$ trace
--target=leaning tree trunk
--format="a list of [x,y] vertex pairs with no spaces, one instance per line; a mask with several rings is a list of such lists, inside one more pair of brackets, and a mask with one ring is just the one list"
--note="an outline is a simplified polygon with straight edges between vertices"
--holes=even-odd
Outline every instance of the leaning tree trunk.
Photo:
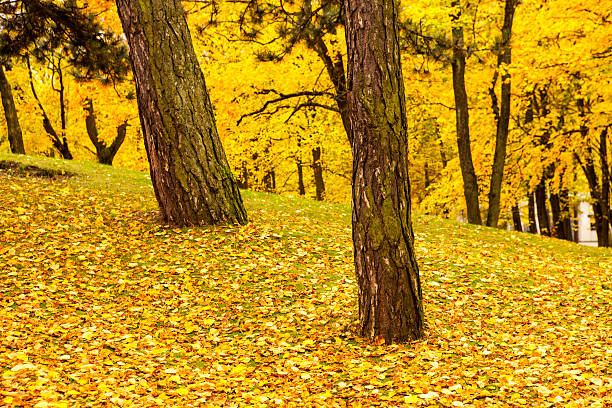
[[453,85],[455,102],[456,120],[456,129],[460,164],[463,180],[464,194],[467,208],[468,222],[473,224],[482,225],[482,220],[479,205],[479,199],[478,182],[473,164],[469,131],[469,113],[467,93],[465,83],[466,52],[465,47],[462,28],[455,28],[452,30],[453,48],[452,68],[453,74]]
[[181,226],[228,223],[246,223],[247,217],[238,188],[225,155],[217,130],[211,103],[192,43],[181,1],[175,0],[145,0],[141,1],[117,0],[118,11],[130,48],[130,54],[136,85],[140,117],[144,134],[153,185],[163,219],[168,223]]
[[511,62],[511,41],[513,19],[517,0],[506,0],[501,42],[498,58],[498,70],[495,74],[495,78],[497,78],[499,70],[503,71],[501,78],[501,102],[498,108],[494,88],[496,80],[494,82],[491,90],[493,98],[493,102],[497,121],[496,140],[489,195],[489,208],[487,218],[487,226],[493,227],[497,227],[499,219],[501,196],[501,192],[506,154],[506,150],[509,128],[511,101],[511,76],[507,69]]
[[360,332],[371,339],[380,338],[388,342],[401,342],[422,337],[424,316],[419,273],[414,251],[414,241],[410,211],[410,187],[408,175],[408,155],[406,109],[397,32],[398,5],[392,0],[345,0],[346,32],[348,63],[348,96],[352,134],[353,172],[352,201],[352,219],[355,267],[358,285]]
[[8,81],[4,72],[4,68],[0,63],[0,94],[3,106],[6,121],[9,144],[12,153],[19,154],[25,154],[22,132],[19,122],[10,84]]

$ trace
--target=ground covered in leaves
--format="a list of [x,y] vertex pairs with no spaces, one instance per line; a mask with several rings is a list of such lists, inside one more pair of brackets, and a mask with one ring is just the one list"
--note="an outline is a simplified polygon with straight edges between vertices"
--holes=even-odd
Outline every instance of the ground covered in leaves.
[[157,224],[154,198],[146,175],[86,163],[23,159],[41,166],[77,174],[69,178],[40,178],[21,173],[0,171],[0,405],[47,407],[124,406],[230,407],[377,406],[581,406],[612,406],[612,252],[538,237],[469,226],[425,216],[415,216],[417,254],[421,267],[427,326],[427,339],[408,345],[376,345],[356,337],[356,284],[353,276],[349,209],[302,200],[244,192],[251,223],[243,227],[203,229],[167,229]]

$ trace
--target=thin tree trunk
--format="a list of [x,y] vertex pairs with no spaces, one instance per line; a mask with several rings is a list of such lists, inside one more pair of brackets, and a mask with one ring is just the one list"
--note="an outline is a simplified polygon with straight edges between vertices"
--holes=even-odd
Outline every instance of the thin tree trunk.
[[298,136],[298,150],[296,154],[296,160],[298,179],[298,191],[300,196],[304,196],[305,194],[305,188],[303,170],[303,164],[301,158],[301,138],[302,137]]
[[212,106],[193,46],[181,2],[177,0],[153,0],[143,1],[117,0],[117,8],[130,49],[130,54],[136,85],[140,117],[144,133],[151,173],[151,177],[163,220],[171,224],[185,226],[210,224],[247,223],[247,216],[237,184],[233,176],[217,132]]
[[514,228],[515,231],[519,232],[523,232],[523,229],[521,219],[520,210],[517,204],[512,207],[512,213]]
[[534,194],[532,191],[529,195],[528,200],[528,207],[529,229],[529,233],[536,234],[538,233],[536,218],[535,201]]
[[469,131],[469,111],[467,94],[465,84],[466,53],[462,28],[453,28],[452,32],[453,44],[453,56],[452,60],[453,84],[455,102],[457,138],[460,164],[463,179],[464,193],[467,208],[468,222],[474,224],[481,225],[482,221],[479,204],[479,198],[478,183],[473,164]]
[[315,183],[315,198],[318,202],[324,200],[325,192],[325,186],[323,176],[323,171],[321,161],[321,148],[322,147],[318,146],[314,149],[312,149],[312,156],[313,162],[312,166],[314,175]]
[[22,131],[20,126],[18,117],[10,84],[7,79],[4,71],[4,67],[0,63],[0,94],[3,106],[6,121],[9,144],[12,153],[19,154],[25,154],[25,150],[23,140]]
[[600,134],[600,140],[599,149],[602,177],[600,200],[600,206],[602,210],[602,223],[601,227],[602,233],[602,247],[610,247],[610,175],[607,157],[608,156],[607,149],[607,138],[608,128],[606,127]]
[[47,133],[53,145],[61,155],[63,159],[69,160],[74,159],[68,145],[65,135],[60,138],[48,117],[48,116],[38,96],[34,85],[31,66],[28,54],[26,58],[31,89],[34,97],[40,109],[43,116],[43,127]]
[[547,199],[545,179],[543,175],[542,179],[536,188],[536,200],[537,214],[540,232],[540,235],[551,236],[551,231],[548,210],[546,204]]
[[561,222],[565,239],[570,241],[574,241],[572,225],[571,215],[569,203],[569,191],[566,189],[561,189],[559,196],[560,200],[561,218]]
[[353,237],[355,266],[358,285],[359,311],[359,332],[370,339],[381,338],[388,342],[401,342],[422,337],[424,316],[419,273],[414,251],[414,239],[411,221],[410,188],[408,173],[408,147],[406,109],[397,26],[398,7],[394,0],[345,0],[346,34],[348,61],[348,98],[352,128],[353,175],[352,204]]
[[495,96],[495,84],[499,71],[502,70],[501,82],[501,104],[498,108],[496,97],[493,100],[496,117],[497,126],[494,159],[490,184],[489,199],[489,208],[487,218],[487,225],[491,227],[497,227],[499,219],[502,183],[504,170],[511,109],[511,76],[507,69],[511,62],[511,46],[512,26],[517,0],[506,0],[500,50],[498,56],[498,65],[491,91],[493,96]]

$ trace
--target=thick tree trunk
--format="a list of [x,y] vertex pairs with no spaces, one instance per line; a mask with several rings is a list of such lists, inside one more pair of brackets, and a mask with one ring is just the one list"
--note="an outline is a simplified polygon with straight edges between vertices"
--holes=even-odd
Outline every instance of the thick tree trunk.
[[19,154],[25,154],[22,132],[19,122],[12,92],[10,84],[7,79],[4,71],[4,67],[0,63],[0,95],[3,105],[6,122],[9,144],[12,153]]
[[164,222],[182,226],[231,223],[246,223],[247,217],[238,188],[225,155],[217,130],[211,103],[192,43],[181,1],[175,0],[147,0],[141,1],[117,0],[118,11],[130,48],[130,54],[136,85],[140,117],[144,133],[152,181]]
[[99,163],[103,164],[112,165],[115,156],[125,139],[127,131],[127,121],[126,121],[117,127],[117,134],[110,146],[107,146],[106,143],[98,138],[98,132],[95,118],[95,114],[92,100],[88,98],[86,101],[85,110],[87,112],[86,121],[86,129],[89,137],[96,150],[96,155]]
[[318,146],[314,149],[312,149],[312,156],[313,162],[312,166],[314,175],[315,185],[315,198],[318,202],[324,200],[325,192],[325,187],[323,175],[323,171],[321,161],[321,148],[322,147]]
[[481,225],[482,221],[479,204],[479,198],[478,183],[473,164],[469,131],[469,114],[468,101],[465,83],[466,52],[463,35],[463,31],[460,27],[452,29],[453,49],[452,67],[453,75],[453,86],[455,102],[456,118],[456,127],[460,165],[463,179],[464,194],[467,208],[468,222],[474,224]]
[[534,194],[532,191],[529,195],[528,200],[528,207],[529,229],[529,233],[536,234],[538,233],[536,218],[535,201]]
[[551,231],[548,210],[546,204],[547,199],[545,179],[544,176],[536,188],[535,197],[536,195],[536,200],[537,214],[540,232],[540,235],[551,236]]
[[512,208],[512,215],[514,227],[514,230],[518,232],[523,232],[523,230],[520,212],[518,205],[514,205]]
[[398,5],[392,0],[345,0],[346,34],[348,61],[348,98],[352,131],[353,172],[352,213],[355,266],[358,285],[360,332],[371,339],[381,338],[388,342],[401,342],[422,337],[424,317],[419,273],[414,251],[414,240],[411,222],[410,187],[408,175],[408,155],[406,109],[397,32]]
[[[517,2],[516,0],[506,0],[500,50],[498,56],[498,67],[494,77],[497,78],[499,70],[502,70],[501,99],[500,107],[497,107],[497,102],[495,97],[494,100],[494,109],[496,109],[496,118],[497,126],[494,159],[490,184],[489,199],[489,208],[487,218],[487,225],[491,227],[497,227],[499,219],[501,195],[503,176],[506,154],[506,150],[509,128],[509,124],[511,109],[511,76],[507,69],[511,62],[511,45],[512,27],[514,14]],[[495,79],[491,91],[495,96]]]

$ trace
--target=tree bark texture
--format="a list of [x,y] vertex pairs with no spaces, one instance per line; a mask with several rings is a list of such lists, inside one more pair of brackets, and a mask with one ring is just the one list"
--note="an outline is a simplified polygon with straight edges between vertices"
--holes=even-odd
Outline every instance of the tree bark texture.
[[141,1],[117,0],[118,10],[130,49],[130,54],[136,85],[140,117],[150,166],[151,178],[162,216],[165,222],[175,225],[184,226],[235,223],[246,224],[247,217],[238,188],[225,155],[217,130],[211,103],[193,46],[181,2],[177,0],[145,0]]
[[474,224],[481,225],[482,221],[479,204],[479,198],[478,183],[473,164],[469,131],[469,110],[467,93],[465,83],[466,52],[462,28],[453,28],[452,32],[453,46],[452,68],[453,76],[453,86],[455,102],[457,139],[460,164],[463,180],[464,194],[467,208],[468,222]]
[[107,146],[105,142],[99,139],[97,127],[95,119],[95,113],[92,99],[86,99],[85,110],[87,112],[86,121],[86,129],[89,137],[96,150],[96,155],[99,163],[103,164],[112,165],[115,156],[125,139],[127,132],[127,121],[126,121],[117,127],[117,134],[110,146]]
[[4,71],[4,67],[0,63],[0,93],[6,121],[9,144],[12,153],[19,154],[25,154],[22,132],[19,122],[12,92],[12,90]]
[[[517,0],[506,0],[500,48],[498,56],[497,71],[495,74],[495,79],[497,77],[499,70],[502,70],[501,81],[501,101],[496,116],[497,125],[494,158],[490,183],[489,200],[489,208],[487,216],[487,225],[491,227],[497,227],[499,219],[501,195],[504,168],[511,110],[511,76],[507,69],[511,63],[511,46],[512,26]],[[494,83],[492,89],[493,95],[495,94]],[[496,109],[497,107],[497,102],[495,98],[494,103]]]
[[312,165],[315,183],[315,199],[318,201],[323,201],[325,194],[325,187],[323,175],[323,170],[321,160],[321,148],[322,147],[318,146],[312,150],[312,155],[313,163]]
[[352,185],[352,219],[355,267],[358,285],[360,333],[370,339],[381,338],[388,342],[402,342],[422,337],[424,316],[420,280],[414,249],[414,239],[411,221],[410,187],[408,175],[408,157],[406,108],[397,31],[398,8],[394,0],[345,0],[346,32],[348,63],[348,97],[352,137],[353,168]]

